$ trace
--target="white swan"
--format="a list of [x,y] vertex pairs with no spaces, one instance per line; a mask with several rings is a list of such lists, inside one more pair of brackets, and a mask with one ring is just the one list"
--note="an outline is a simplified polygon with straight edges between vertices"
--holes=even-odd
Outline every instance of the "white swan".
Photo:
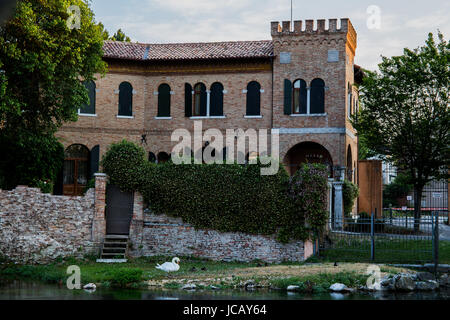
[[178,257],[174,257],[172,260],[172,262],[166,262],[161,265],[157,264],[158,265],[154,268],[167,272],[167,273],[171,272],[175,272],[179,270],[180,266],[179,267],[180,260]]

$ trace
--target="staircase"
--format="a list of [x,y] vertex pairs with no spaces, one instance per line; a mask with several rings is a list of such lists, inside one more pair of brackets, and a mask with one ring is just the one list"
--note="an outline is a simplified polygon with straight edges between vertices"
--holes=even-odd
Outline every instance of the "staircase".
[[108,263],[122,263],[127,262],[126,256],[128,241],[129,236],[125,235],[106,235],[104,241],[100,259],[97,259],[97,262]]

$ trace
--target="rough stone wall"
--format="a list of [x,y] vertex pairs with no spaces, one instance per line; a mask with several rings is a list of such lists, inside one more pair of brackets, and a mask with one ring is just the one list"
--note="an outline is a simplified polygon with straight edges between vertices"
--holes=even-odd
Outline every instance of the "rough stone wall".
[[58,257],[66,257],[70,256],[81,257],[87,253],[98,254],[99,244],[92,241],[92,223],[94,216],[94,203],[95,193],[94,189],[89,189],[84,197],[53,196],[41,193],[40,189],[19,186],[11,191],[0,190],[0,254],[19,263],[46,263],[52,261]]
[[145,214],[145,223],[142,234],[133,237],[134,241],[132,246],[134,250],[129,253],[133,256],[153,256],[157,255],[178,256],[193,256],[222,261],[252,261],[257,259],[268,262],[295,261],[302,261],[306,258],[305,254],[312,255],[311,244],[300,241],[284,244],[277,242],[273,236],[251,235],[240,233],[222,233],[211,230],[195,230],[191,225],[184,223],[179,219],[163,215]]

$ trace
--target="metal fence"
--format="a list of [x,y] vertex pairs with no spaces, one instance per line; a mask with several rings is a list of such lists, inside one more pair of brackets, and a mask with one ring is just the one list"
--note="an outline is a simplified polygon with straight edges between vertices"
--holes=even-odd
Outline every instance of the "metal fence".
[[375,212],[369,216],[363,216],[348,218],[343,218],[341,222],[330,217],[327,231],[321,240],[319,255],[335,261],[350,261],[396,263],[439,263],[439,223],[446,223],[447,211],[432,211],[424,212],[419,220],[415,220],[413,212],[391,209],[385,210],[379,219]]

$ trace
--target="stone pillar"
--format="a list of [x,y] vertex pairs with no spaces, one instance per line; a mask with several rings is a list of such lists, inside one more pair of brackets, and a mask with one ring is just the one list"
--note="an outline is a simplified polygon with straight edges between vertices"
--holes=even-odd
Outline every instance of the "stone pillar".
[[92,236],[95,243],[99,244],[103,243],[104,238],[106,234],[106,218],[105,214],[106,200],[106,193],[107,175],[103,173],[94,173],[95,181],[95,210],[94,215]]
[[344,219],[343,200],[343,183],[342,181],[338,181],[333,183],[334,191],[335,191],[334,198],[334,229],[341,230],[342,230],[343,226]]
[[142,242],[144,219],[143,209],[144,211],[144,203],[142,195],[138,192],[134,192],[133,215],[130,226],[130,231],[129,238],[131,243],[131,247],[129,253],[132,256],[140,256],[140,246]]
[[328,181],[328,195],[327,193],[328,209],[329,213],[328,220],[329,221],[328,225],[328,229],[330,230],[332,229],[332,225],[333,211],[333,198],[332,200],[333,192],[333,181],[335,181],[331,178],[329,178]]

